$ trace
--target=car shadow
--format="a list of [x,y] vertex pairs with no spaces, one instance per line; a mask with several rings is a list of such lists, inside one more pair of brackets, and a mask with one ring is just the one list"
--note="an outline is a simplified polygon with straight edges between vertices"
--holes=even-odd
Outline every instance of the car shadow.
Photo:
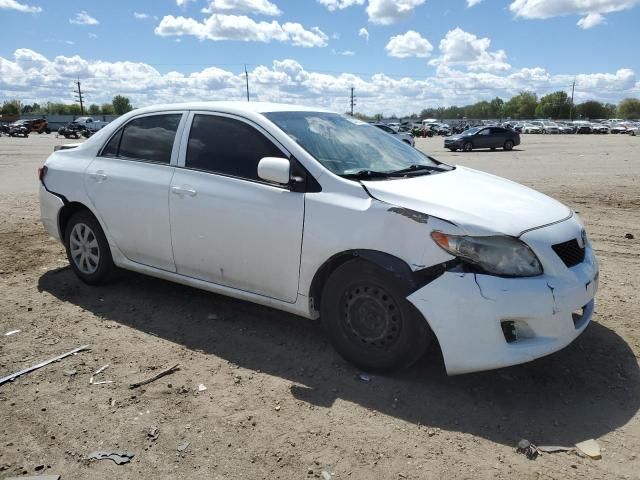
[[510,446],[523,437],[540,444],[572,445],[581,440],[599,437],[627,423],[638,411],[640,399],[640,373],[636,358],[626,342],[612,330],[594,322],[579,339],[561,352],[525,365],[481,373],[447,378],[437,346],[412,368],[390,375],[373,377],[367,382],[358,378],[358,371],[335,354],[318,323],[272,309],[133,273],[122,273],[117,281],[107,286],[91,287],[79,281],[69,267],[44,273],[39,279],[38,288],[106,319],[226,360],[242,367],[277,376],[292,382],[291,395],[297,399],[319,406],[330,407],[338,398],[418,425],[468,433]]

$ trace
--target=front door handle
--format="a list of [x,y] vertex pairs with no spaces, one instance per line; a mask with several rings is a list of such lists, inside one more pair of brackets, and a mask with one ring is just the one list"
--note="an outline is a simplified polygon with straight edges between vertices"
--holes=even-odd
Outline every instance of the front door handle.
[[89,174],[89,177],[98,182],[100,182],[105,181],[108,177],[104,172],[103,170],[99,170],[97,171]]
[[190,186],[188,185],[184,185],[182,186],[175,186],[171,187],[171,192],[182,197],[182,196],[187,195],[192,197],[196,196],[197,192],[197,191]]

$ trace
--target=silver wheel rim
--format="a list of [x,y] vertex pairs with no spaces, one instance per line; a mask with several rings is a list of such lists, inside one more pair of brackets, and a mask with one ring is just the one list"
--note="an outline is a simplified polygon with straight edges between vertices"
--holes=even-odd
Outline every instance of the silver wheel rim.
[[92,229],[87,225],[83,223],[78,223],[73,228],[70,235],[69,243],[70,253],[73,261],[76,266],[82,273],[90,275],[94,273],[97,269],[100,261],[100,251],[96,236]]

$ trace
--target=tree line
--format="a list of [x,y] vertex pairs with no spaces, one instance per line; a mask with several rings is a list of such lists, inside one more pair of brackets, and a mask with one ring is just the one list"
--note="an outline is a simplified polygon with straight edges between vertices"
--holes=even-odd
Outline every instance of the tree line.
[[[419,114],[415,113],[409,116],[413,119],[433,118],[438,119],[502,119],[506,118],[515,119],[551,118],[556,119],[606,119],[611,118],[640,119],[640,99],[632,98],[623,99],[618,105],[591,100],[576,104],[572,104],[570,96],[564,91],[554,92],[539,98],[534,92],[524,91],[506,101],[498,97],[488,101],[480,101],[471,105],[430,108],[423,109]],[[378,121],[385,117],[380,113],[372,116],[354,114],[363,120]],[[398,118],[394,115],[390,118]]]
[[[36,102],[29,104],[24,104],[18,100],[14,99],[5,101],[0,109],[0,113],[4,115],[18,115],[22,114],[45,115],[71,115],[78,116],[82,114],[80,105],[76,103],[69,104],[48,102],[42,105]],[[105,103],[101,105],[96,104],[92,104],[85,108],[84,115],[121,115],[130,111],[133,109],[129,99],[121,95],[116,95],[110,103]]]

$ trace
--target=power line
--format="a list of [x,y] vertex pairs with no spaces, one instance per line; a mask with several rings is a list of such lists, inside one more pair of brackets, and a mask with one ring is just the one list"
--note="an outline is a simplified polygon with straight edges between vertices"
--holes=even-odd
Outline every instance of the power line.
[[246,94],[247,102],[251,101],[250,100],[249,83],[249,78],[246,66],[246,64],[245,63],[244,68],[246,84]]
[[81,115],[84,115],[83,97],[81,87],[81,83],[78,78],[76,83],[77,87],[77,91],[74,90],[74,93],[77,95],[76,100],[79,101],[81,111]]
[[355,102],[354,87],[351,87],[350,90],[350,113],[352,117],[354,114],[354,107],[356,104]]

